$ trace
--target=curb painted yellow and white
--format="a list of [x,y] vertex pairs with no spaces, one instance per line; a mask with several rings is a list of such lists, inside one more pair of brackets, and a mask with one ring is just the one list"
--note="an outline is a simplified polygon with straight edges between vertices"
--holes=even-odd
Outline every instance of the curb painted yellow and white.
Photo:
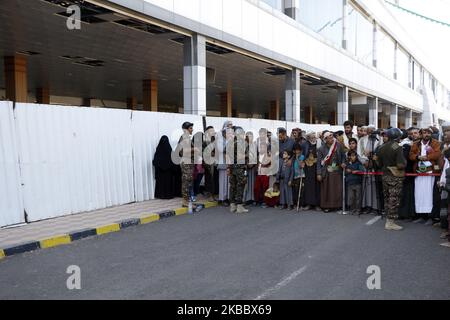
[[[88,229],[75,231],[68,234],[58,235],[45,239],[14,245],[0,250],[0,260],[6,257],[18,254],[32,251],[42,249],[52,248],[63,245],[66,245],[78,240],[90,237],[103,235],[119,231],[132,226],[143,225],[151,223],[170,217],[184,215],[188,213],[188,208],[179,208],[174,210],[170,210],[158,213],[147,213],[136,219],[129,219],[119,222]],[[205,202],[203,207],[208,208],[216,207],[218,202]]]

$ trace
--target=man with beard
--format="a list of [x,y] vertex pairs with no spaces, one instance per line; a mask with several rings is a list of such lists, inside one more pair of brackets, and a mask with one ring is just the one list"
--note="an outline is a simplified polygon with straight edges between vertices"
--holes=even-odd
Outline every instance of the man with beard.
[[[415,204],[414,189],[414,185],[415,177],[407,176],[404,181],[402,194],[401,203],[399,210],[399,217],[403,219],[412,219],[416,218]],[[414,166],[415,162],[410,159],[409,156],[413,143],[420,138],[419,129],[414,127],[412,127],[407,129],[408,136],[400,143],[407,163],[405,171],[407,173],[414,173]]]
[[403,133],[398,128],[393,128],[388,130],[386,134],[387,138],[387,142],[381,146],[374,157],[374,160],[381,169],[383,173],[382,180],[383,185],[384,201],[387,218],[385,229],[388,230],[398,231],[404,228],[395,223],[400,203],[400,197],[403,185],[406,163],[406,159],[404,158],[402,149],[397,142]]
[[[437,161],[441,158],[440,143],[431,137],[433,132],[431,128],[425,128],[420,131],[422,138],[413,143],[409,156],[410,160],[414,162],[414,171],[418,173],[432,173],[440,170]],[[415,205],[416,213],[429,225],[433,223],[433,220],[427,220],[430,218],[437,218],[432,216],[433,209],[436,190],[436,178],[432,176],[417,176],[415,179]]]
[[323,134],[324,144],[318,149],[317,170],[317,179],[320,184],[321,182],[321,198],[320,205],[324,212],[327,212],[338,209],[342,206],[342,179],[343,169],[345,169],[345,153],[343,147],[334,137],[330,131]]
[[354,124],[352,121],[349,120],[344,122],[344,134],[339,136],[338,139],[338,141],[344,149],[344,152],[348,152],[350,148],[349,143],[349,139],[354,138],[357,140],[358,140],[357,136],[353,134],[353,130]]
[[320,184],[316,178],[317,173],[318,151],[317,138],[315,132],[310,131],[306,133],[306,137],[307,141],[303,144],[303,152],[305,160],[304,173],[305,171],[305,178],[303,195],[304,195],[303,203],[304,205],[303,210],[307,210],[314,209],[320,205]]
[[[366,127],[366,134],[359,140],[358,147],[358,154],[366,168],[368,173],[375,172],[375,165],[373,159],[374,152],[381,144],[380,137],[376,134],[374,126],[370,125]],[[363,213],[380,212],[380,200],[379,193],[377,189],[377,179],[381,179],[379,177],[372,175],[366,175],[363,179],[363,186],[362,203]]]

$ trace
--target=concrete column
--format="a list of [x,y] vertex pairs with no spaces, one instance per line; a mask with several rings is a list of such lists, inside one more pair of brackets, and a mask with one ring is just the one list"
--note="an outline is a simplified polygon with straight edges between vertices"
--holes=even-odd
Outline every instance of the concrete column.
[[348,38],[348,10],[349,6],[348,4],[348,0],[342,0],[343,2],[342,22],[342,47],[343,49],[347,49],[348,45],[347,46]]
[[295,122],[300,122],[300,70],[296,69],[286,71],[285,90],[286,106],[285,110],[286,114],[286,121]]
[[36,100],[38,104],[50,104],[50,98],[49,89],[47,88],[37,88],[36,91]]
[[131,98],[127,98],[127,109],[134,110],[136,110],[137,104],[137,99],[134,97],[129,97]]
[[373,65],[376,69],[377,67],[377,60],[378,52],[377,48],[378,44],[378,35],[377,24],[374,20],[373,25]]
[[391,104],[390,121],[390,126],[394,128],[397,128],[398,126],[398,106],[394,104],[392,106]]
[[349,96],[348,87],[344,86],[345,87],[338,87],[338,93],[337,114],[337,125],[343,125],[345,121],[349,120],[348,119],[349,105]]
[[300,15],[300,0],[284,0],[284,11],[286,15],[297,21],[299,21]]
[[378,127],[378,98],[376,97],[374,98],[370,98],[368,102],[369,102],[369,125],[374,125],[372,126]]
[[413,115],[412,110],[407,109],[405,112],[405,128],[407,129],[411,127],[412,127],[413,123]]
[[147,111],[151,111],[155,112],[158,111],[158,81],[156,80],[143,80],[143,110]]
[[16,55],[14,56],[10,56],[4,57],[6,99],[17,102],[22,102],[26,103],[28,100],[27,72],[27,58],[22,55]]
[[184,113],[206,116],[206,41],[204,36],[195,33],[192,37],[186,37],[184,43]]
[[279,120],[280,118],[280,102],[278,98],[277,100],[271,101],[270,104],[269,119],[272,120]]

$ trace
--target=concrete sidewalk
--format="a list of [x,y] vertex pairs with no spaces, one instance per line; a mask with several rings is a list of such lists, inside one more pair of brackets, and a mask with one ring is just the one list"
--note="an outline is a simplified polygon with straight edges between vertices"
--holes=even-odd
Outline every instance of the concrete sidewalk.
[[[181,208],[181,199],[177,198],[170,200],[155,200],[118,206],[94,211],[59,217],[10,228],[4,228],[0,229],[0,259],[12,255],[43,248],[53,247],[59,245],[67,244],[73,241],[92,236],[118,231],[130,226],[149,223],[160,220],[160,219],[187,213],[187,208]],[[203,203],[207,208],[215,206],[216,203],[207,201],[203,199],[199,199],[198,203]]]

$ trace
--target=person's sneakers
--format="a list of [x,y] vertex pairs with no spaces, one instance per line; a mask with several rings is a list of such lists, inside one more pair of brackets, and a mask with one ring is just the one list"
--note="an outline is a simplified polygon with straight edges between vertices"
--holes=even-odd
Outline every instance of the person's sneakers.
[[329,213],[330,211],[330,209],[323,209],[324,214],[325,213]]
[[387,219],[385,226],[385,229],[388,230],[395,231],[399,231],[403,229],[404,228],[396,224],[395,223],[393,219]]
[[435,227],[440,227],[441,225],[441,223],[439,222],[434,221],[432,226]]
[[289,211],[293,211],[294,210],[294,206],[288,206],[287,209]]
[[449,234],[449,232],[442,232],[440,236],[441,237],[439,238],[444,240],[448,238]]
[[248,213],[250,211],[248,210],[241,204],[239,204],[238,206],[237,204],[237,208],[236,213],[240,214],[244,213]]
[[230,203],[230,212],[232,213],[236,213],[237,209],[237,208],[236,204],[232,203],[231,205]]
[[268,206],[264,203],[263,203],[259,206],[264,209],[268,208]]
[[303,211],[307,211],[311,210],[311,206],[305,206],[300,209]]
[[284,205],[281,205],[277,208],[280,210],[284,210],[285,209]]
[[225,207],[229,207],[230,206],[230,202],[228,200],[224,200],[223,202],[223,206]]
[[444,242],[446,243],[441,243],[440,246],[450,248],[450,242]]
[[428,219],[425,223],[424,225],[427,226],[432,226],[433,225],[433,221],[430,219]]

